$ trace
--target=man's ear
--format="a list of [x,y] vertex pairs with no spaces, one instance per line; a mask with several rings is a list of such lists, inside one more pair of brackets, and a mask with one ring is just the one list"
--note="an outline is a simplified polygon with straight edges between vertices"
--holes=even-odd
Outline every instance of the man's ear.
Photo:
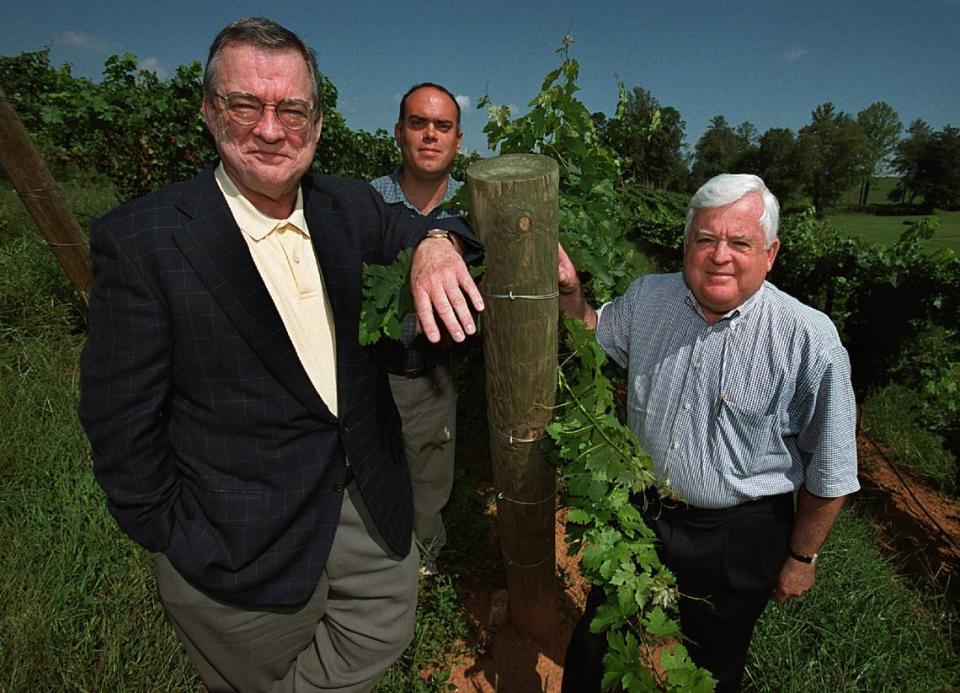
[[462,144],[463,132],[458,128],[456,142],[456,152],[459,153]]
[[394,134],[395,144],[399,147],[397,148],[401,147],[402,122],[396,122],[394,129]]
[[768,273],[772,269],[780,244],[779,238],[775,238],[774,240],[766,250],[767,258],[767,269]]
[[320,134],[321,136],[323,118],[322,113],[317,116],[315,126],[316,130],[315,137],[315,142],[319,142]]

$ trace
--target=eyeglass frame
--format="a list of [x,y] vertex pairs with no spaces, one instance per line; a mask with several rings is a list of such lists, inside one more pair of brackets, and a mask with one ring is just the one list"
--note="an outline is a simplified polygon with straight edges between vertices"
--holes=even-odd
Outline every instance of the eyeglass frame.
[[[231,92],[225,95],[215,92],[213,95],[223,100],[226,113],[233,122],[245,127],[252,127],[261,121],[268,106],[273,108],[277,121],[283,128],[293,131],[300,131],[306,129],[310,124],[311,119],[316,120],[313,115],[316,110],[309,102],[299,99],[283,99],[278,102],[264,102],[257,96],[244,92]],[[259,116],[255,120],[249,123],[245,123],[237,119],[236,115],[231,111],[228,99],[232,97],[245,97],[260,104]],[[284,103],[304,104],[307,108],[307,120],[301,127],[293,127],[283,122],[280,112],[279,106]]]

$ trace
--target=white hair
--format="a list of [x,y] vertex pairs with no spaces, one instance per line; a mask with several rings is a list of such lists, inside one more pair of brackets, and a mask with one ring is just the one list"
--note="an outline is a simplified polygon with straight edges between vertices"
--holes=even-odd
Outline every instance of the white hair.
[[769,190],[760,177],[750,174],[718,174],[702,185],[690,199],[684,233],[685,242],[690,237],[693,219],[697,211],[725,206],[734,202],[751,193],[756,193],[761,196],[764,208],[758,220],[765,234],[765,243],[768,248],[777,237],[779,221],[779,204],[776,198]]

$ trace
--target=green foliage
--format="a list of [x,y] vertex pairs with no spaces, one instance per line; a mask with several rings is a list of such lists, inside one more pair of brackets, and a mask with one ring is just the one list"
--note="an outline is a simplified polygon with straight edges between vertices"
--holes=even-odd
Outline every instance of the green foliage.
[[691,181],[694,187],[698,187],[714,176],[723,173],[745,171],[743,164],[755,151],[756,145],[750,138],[755,134],[755,127],[748,122],[744,122],[736,129],[730,126],[722,115],[717,115],[711,121],[710,125],[698,141],[695,148],[696,159],[691,172]]
[[616,215],[621,226],[627,230],[628,237],[635,242],[644,255],[654,260],[660,271],[677,271],[681,268],[683,249],[683,233],[689,199],[684,195],[628,184],[618,191]]
[[866,141],[866,147],[864,173],[859,199],[860,208],[866,207],[869,197],[872,177],[882,175],[886,170],[902,129],[902,123],[896,111],[888,104],[881,101],[872,104],[857,114],[857,121],[863,130]]
[[836,111],[832,103],[827,102],[817,107],[812,114],[811,123],[800,129],[799,140],[805,172],[805,189],[811,198],[818,217],[823,218],[828,208],[836,204],[846,189],[856,182],[861,180],[868,164],[867,140],[859,123],[846,113]]
[[409,288],[409,275],[413,251],[409,248],[401,251],[391,265],[364,265],[363,288],[363,300],[361,309],[359,341],[361,345],[368,346],[374,344],[383,336],[396,340],[402,337],[402,322],[405,315],[413,312],[413,303]]
[[[685,691],[710,691],[714,685],[710,675],[694,666],[682,645],[672,642],[681,635],[676,621],[678,596],[673,575],[662,564],[656,552],[653,531],[646,525],[633,501],[655,482],[650,456],[641,449],[633,433],[618,420],[613,385],[603,373],[606,357],[593,334],[580,321],[565,321],[568,354],[558,374],[559,402],[554,421],[546,429],[551,442],[546,447],[547,459],[561,468],[566,503],[570,508],[567,518],[569,551],[581,551],[581,571],[592,584],[602,586],[606,597],[590,627],[595,634],[606,631],[609,649],[604,661],[603,690],[619,685],[630,691],[666,690]],[[659,674],[652,664],[658,651],[664,674]]]
[[614,184],[619,178],[619,164],[617,158],[601,141],[589,111],[576,97],[579,68],[578,62],[567,55],[568,43],[559,50],[564,56],[560,67],[549,73],[543,81],[540,93],[529,103],[530,113],[512,120],[507,106],[490,106],[486,131],[490,148],[498,148],[498,153],[534,152],[552,157],[560,163],[560,218],[561,240],[579,270],[592,278],[589,289],[597,301],[606,301],[623,292],[642,267],[642,258],[623,240],[623,232],[612,212],[617,206]]
[[685,190],[688,186],[687,160],[683,152],[683,144],[685,124],[678,110],[670,106],[662,106],[652,93],[638,86],[628,91],[621,82],[619,89],[615,118],[607,119],[601,112],[593,115],[602,142],[620,158],[624,178],[646,186],[669,190]]
[[902,199],[908,195],[911,205],[917,196],[922,197],[927,208],[960,209],[960,129],[948,125],[935,133],[920,119],[911,124],[908,137],[899,143],[894,160],[894,167],[902,176],[896,189],[890,196]]
[[[51,160],[81,170],[95,170],[107,176],[114,184],[121,200],[137,196],[171,182],[192,176],[215,155],[200,114],[200,63],[179,67],[171,80],[162,81],[151,71],[138,69],[136,57],[130,54],[109,57],[105,63],[102,82],[98,83],[72,76],[68,64],[56,70],[50,65],[48,49],[12,57],[0,57],[0,84],[14,103],[15,108],[40,149]],[[42,86],[40,90],[32,90],[29,79],[37,79]]]
[[[121,200],[131,199],[173,182],[192,177],[217,155],[201,115],[202,69],[198,61],[178,67],[173,78],[161,81],[153,71],[139,69],[135,55],[110,56],[105,63],[102,81],[98,83],[72,76],[68,64],[56,69],[49,62],[49,48],[12,57],[0,56],[0,84],[42,153],[51,163],[80,172],[97,171],[111,180]],[[318,75],[325,117],[313,167],[315,171],[369,180],[393,169],[400,159],[392,139],[384,129],[372,133],[349,130],[342,115],[336,111],[337,89],[324,75]]]
[[819,222],[810,214],[785,218],[780,231],[782,246],[770,278],[776,285],[802,301],[827,313],[837,326],[850,353],[855,385],[860,394],[887,381],[908,346],[917,335],[936,325],[955,332],[960,324],[960,259],[950,251],[927,253],[922,242],[931,237],[936,228],[936,219],[923,219],[910,225],[893,246],[875,246],[846,236],[828,224]]

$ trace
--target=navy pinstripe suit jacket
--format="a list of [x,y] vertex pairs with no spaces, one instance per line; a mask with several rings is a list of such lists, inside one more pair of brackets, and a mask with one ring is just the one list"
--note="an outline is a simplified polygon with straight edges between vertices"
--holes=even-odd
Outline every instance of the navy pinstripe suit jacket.
[[397,415],[385,378],[373,360],[373,350],[361,348],[357,340],[363,263],[382,263],[421,238],[429,226],[455,230],[478,255],[480,244],[459,220],[440,221],[409,214],[399,205],[389,206],[365,183],[325,176],[303,178],[304,208],[335,319],[339,418],[332,415],[310,383],[210,169],[193,179],[124,205],[94,223],[91,238],[94,279],[90,300],[89,337],[81,357],[80,417],[92,444],[95,473],[119,526],[146,549],[164,552],[188,581],[221,599],[245,605],[289,605],[309,599],[321,575],[338,521],[347,459],[352,466],[365,502],[384,539],[397,554],[407,554],[411,537],[412,501]]

